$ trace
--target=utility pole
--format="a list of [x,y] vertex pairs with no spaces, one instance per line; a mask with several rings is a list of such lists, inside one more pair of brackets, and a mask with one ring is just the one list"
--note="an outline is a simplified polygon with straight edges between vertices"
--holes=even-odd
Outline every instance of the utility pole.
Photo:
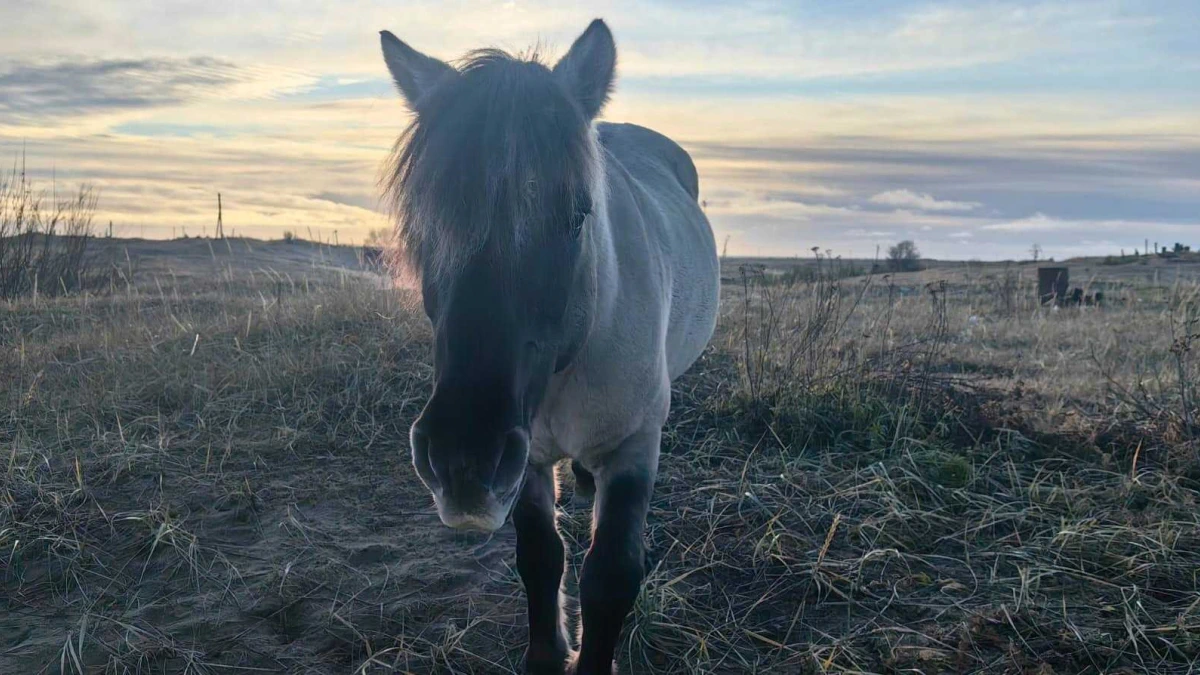
[[224,239],[222,208],[221,193],[218,192],[218,216],[216,226],[216,238],[220,239]]

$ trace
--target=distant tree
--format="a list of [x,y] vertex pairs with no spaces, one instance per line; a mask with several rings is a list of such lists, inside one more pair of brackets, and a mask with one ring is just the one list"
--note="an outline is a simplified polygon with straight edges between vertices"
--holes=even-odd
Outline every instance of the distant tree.
[[920,258],[920,253],[915,244],[912,240],[904,240],[889,248],[888,253],[888,259],[891,266],[894,271],[915,271],[921,269]]
[[1039,243],[1034,243],[1029,250],[1030,250],[1031,257],[1033,262],[1037,262],[1040,258],[1042,253],[1042,248]]

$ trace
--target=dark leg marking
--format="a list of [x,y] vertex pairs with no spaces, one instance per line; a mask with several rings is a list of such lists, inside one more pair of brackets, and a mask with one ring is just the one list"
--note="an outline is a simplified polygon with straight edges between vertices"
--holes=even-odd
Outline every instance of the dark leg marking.
[[606,477],[599,486],[595,505],[592,544],[586,557],[579,584],[582,619],[581,649],[576,665],[576,675],[611,675],[614,654],[624,622],[638,595],[645,573],[643,532],[653,486],[654,473],[641,474],[629,473]]
[[560,675],[564,674],[569,651],[560,604],[560,589],[564,568],[565,547],[557,529],[555,512],[556,480],[553,466],[531,466],[527,470],[526,478],[512,516],[517,536],[517,568],[524,585],[528,604],[529,640],[526,652],[526,673],[541,675]]

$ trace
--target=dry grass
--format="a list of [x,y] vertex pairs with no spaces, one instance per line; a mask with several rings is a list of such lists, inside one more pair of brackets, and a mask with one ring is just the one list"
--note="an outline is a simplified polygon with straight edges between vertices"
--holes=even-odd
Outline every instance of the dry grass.
[[[622,646],[626,670],[674,673],[965,672],[1190,672],[1200,660],[1200,542],[1195,281],[1178,275],[1165,282],[1096,271],[1109,306],[1051,311],[1031,305],[1030,269],[976,266],[866,279],[807,273],[764,284],[730,270],[720,334],[701,362],[679,382],[648,531],[654,567]],[[383,290],[368,277],[311,265],[276,271],[239,268],[228,258],[200,255],[176,275],[151,265],[128,265],[130,280],[107,294],[9,301],[0,319],[0,673],[509,672],[519,665],[524,633],[523,602],[508,529],[487,540],[442,529],[404,457],[406,430],[428,390],[428,328],[404,291]],[[577,556],[587,541],[587,510],[566,493],[563,522]]]
[[1054,311],[998,301],[982,281],[931,283],[923,278],[817,281],[792,288],[750,284],[726,302],[725,341],[681,386],[652,530],[657,550],[666,550],[629,645],[636,658],[706,672],[1190,672],[1200,657],[1200,591],[1193,573],[1200,563],[1200,526],[1195,507],[1200,475],[1193,425],[1195,396],[1181,396],[1200,376],[1181,346],[1182,325],[1196,326],[1196,286],[1177,286],[1159,303],[1119,299],[1110,308]]
[[103,282],[88,246],[94,235],[92,224],[98,196],[90,186],[81,185],[76,192],[64,197],[35,185],[27,173],[22,159],[7,175],[0,175],[0,298],[12,298],[25,295],[60,295],[96,287]]

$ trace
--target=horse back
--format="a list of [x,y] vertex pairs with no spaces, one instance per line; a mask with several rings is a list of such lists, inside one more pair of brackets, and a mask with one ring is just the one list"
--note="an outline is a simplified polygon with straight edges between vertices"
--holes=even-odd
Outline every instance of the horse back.
[[690,156],[683,148],[669,138],[648,128],[626,123],[602,123],[597,125],[600,143],[632,173],[636,176],[648,169],[662,169],[668,171],[692,200],[697,200],[699,195],[698,173]]
[[[619,218],[610,224],[617,238],[650,242],[649,254],[666,273],[666,336],[662,343],[669,379],[677,379],[699,356],[714,332],[719,300],[719,263],[712,229],[698,202],[699,190],[697,169],[688,153],[671,139],[655,131],[634,124],[598,124],[599,140],[611,159],[620,164],[629,183],[630,196],[639,206],[640,223],[622,222]],[[640,230],[637,236],[632,236],[631,230]]]

